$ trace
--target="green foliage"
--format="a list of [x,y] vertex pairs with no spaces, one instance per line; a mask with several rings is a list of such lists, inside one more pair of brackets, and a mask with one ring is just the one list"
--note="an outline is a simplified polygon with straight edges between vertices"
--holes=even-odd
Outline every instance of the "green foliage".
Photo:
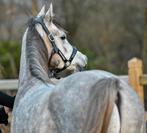
[[1,41],[0,44],[0,78],[17,78],[18,76],[19,65],[20,55],[20,46],[21,46],[18,42],[10,41],[11,42],[7,41]]
[[106,68],[107,64],[106,59],[104,56],[99,56],[99,57],[95,54],[96,53],[91,50],[86,48],[84,49],[78,48],[82,50],[79,50],[83,52],[81,53],[84,53],[88,58],[88,60],[87,69],[91,70],[92,69],[100,69],[107,70],[107,66]]
[[[127,61],[125,61],[122,59],[121,61],[117,59],[117,58],[119,55],[118,53],[113,50],[110,54],[110,51],[108,56],[105,54],[100,53],[99,55],[98,53],[96,54],[93,50],[86,48],[80,48],[80,46],[77,48],[88,57],[88,61],[87,68],[89,70],[95,69],[108,71],[113,73],[116,74],[120,75],[123,74],[127,74],[128,69],[127,65]],[[109,57],[110,59],[110,57],[114,60],[110,61]],[[121,65],[120,63],[121,62]]]

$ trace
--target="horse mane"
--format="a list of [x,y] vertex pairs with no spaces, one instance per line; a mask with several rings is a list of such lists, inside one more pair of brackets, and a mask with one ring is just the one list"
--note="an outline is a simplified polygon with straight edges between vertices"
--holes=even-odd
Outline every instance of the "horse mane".
[[48,81],[49,80],[48,75],[48,54],[47,49],[42,39],[39,34],[35,28],[35,20],[36,19],[32,18],[28,21],[28,28],[29,26],[26,40],[26,53],[27,57],[26,57],[29,64],[29,67],[28,65],[31,75],[44,82]]

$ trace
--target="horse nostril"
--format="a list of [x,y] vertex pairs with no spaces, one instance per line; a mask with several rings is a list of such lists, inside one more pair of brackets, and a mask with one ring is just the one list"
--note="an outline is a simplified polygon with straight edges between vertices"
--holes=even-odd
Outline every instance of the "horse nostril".
[[77,65],[78,71],[84,71],[86,67],[83,67],[79,65]]

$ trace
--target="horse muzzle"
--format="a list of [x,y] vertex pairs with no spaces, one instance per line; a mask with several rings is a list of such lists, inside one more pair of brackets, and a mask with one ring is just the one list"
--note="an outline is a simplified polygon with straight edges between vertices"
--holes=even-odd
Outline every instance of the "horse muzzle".
[[84,71],[86,68],[86,66],[82,67],[84,66],[77,65],[76,68],[77,69],[76,72],[80,71]]

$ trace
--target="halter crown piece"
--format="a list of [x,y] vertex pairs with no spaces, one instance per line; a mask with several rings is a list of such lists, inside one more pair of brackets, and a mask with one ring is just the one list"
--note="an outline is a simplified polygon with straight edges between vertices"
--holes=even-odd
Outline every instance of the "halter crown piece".
[[43,29],[46,33],[50,42],[51,42],[53,49],[51,57],[52,57],[52,55],[56,53],[57,54],[60,56],[64,63],[64,64],[63,68],[59,69],[58,68],[56,69],[51,70],[52,74],[51,77],[60,78],[57,76],[57,72],[58,73],[64,70],[68,67],[69,67],[77,52],[77,50],[74,46],[73,49],[72,53],[69,59],[68,60],[57,46],[56,46],[53,34],[49,31],[45,24],[43,20],[44,20],[44,16],[40,16],[42,17],[36,17],[35,20],[35,24],[39,24],[38,23],[42,26]]

